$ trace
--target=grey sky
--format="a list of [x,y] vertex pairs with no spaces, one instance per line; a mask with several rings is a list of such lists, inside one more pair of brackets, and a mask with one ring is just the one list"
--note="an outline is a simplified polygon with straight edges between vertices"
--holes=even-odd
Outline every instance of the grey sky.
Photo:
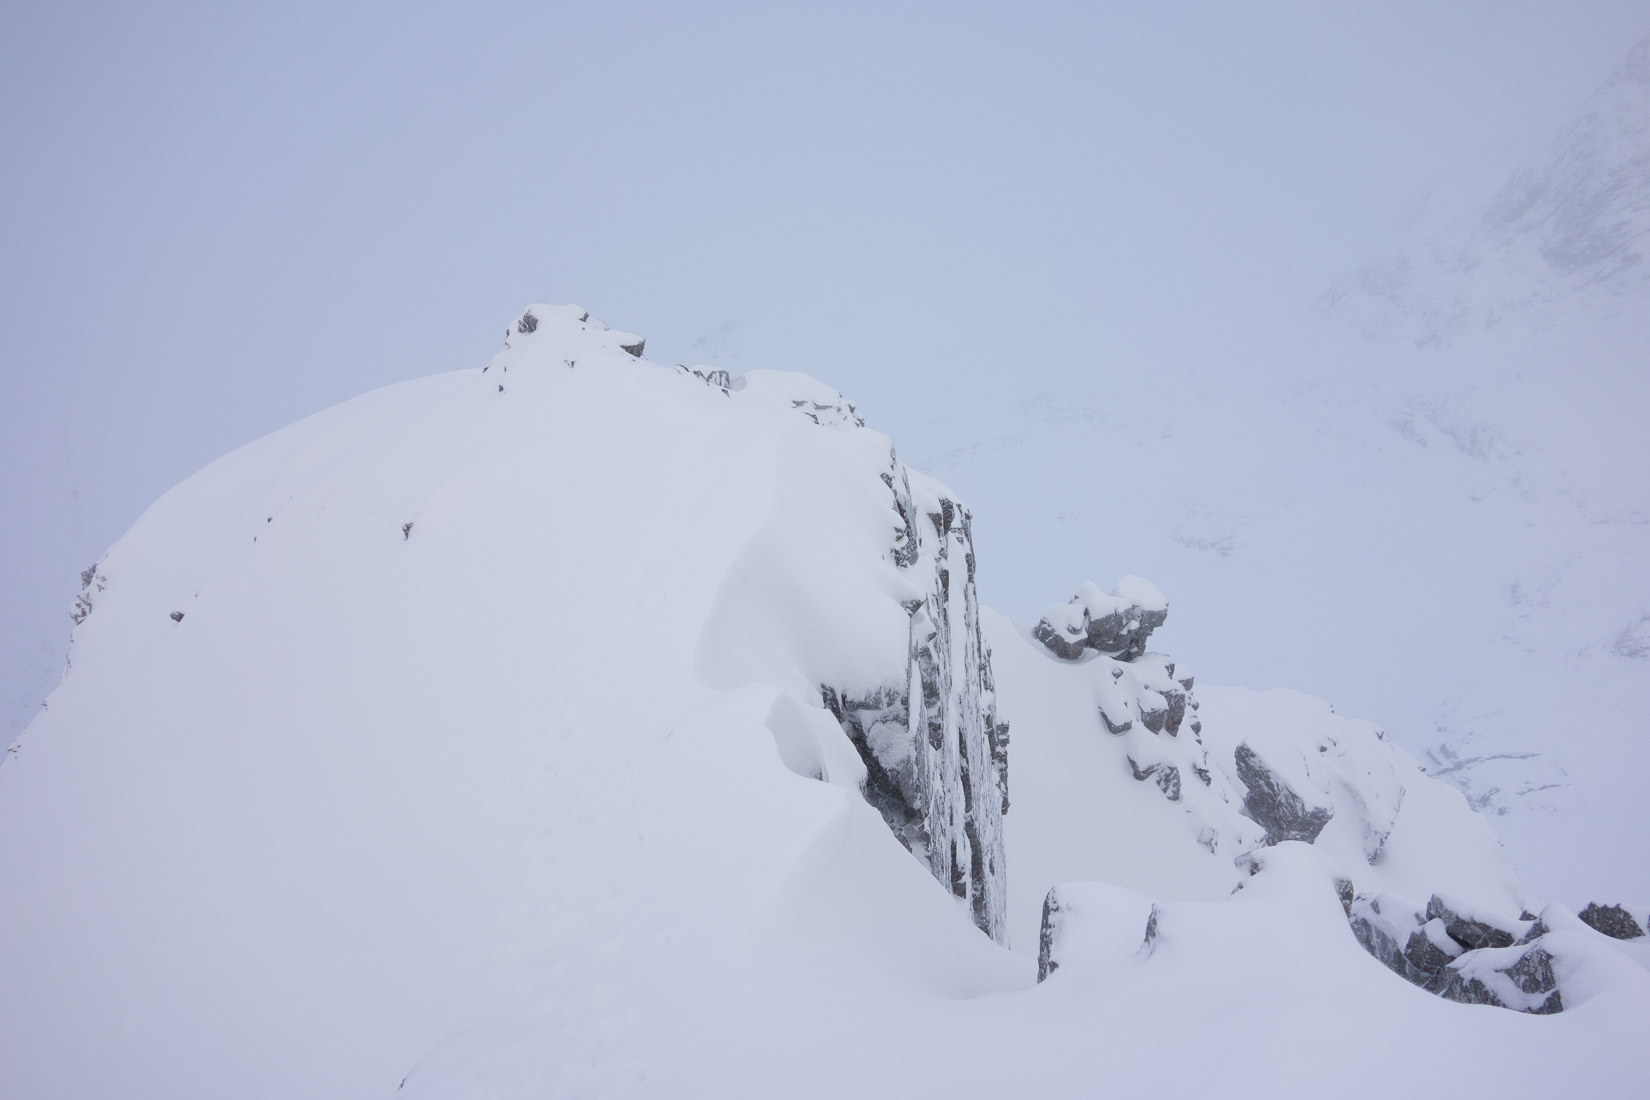
[[1433,4],[928,5],[360,4],[6,4],[0,44],[0,734],[20,729],[60,672],[77,576],[163,491],[221,453],[311,412],[386,382],[477,364],[496,347],[504,323],[525,301],[578,301],[615,326],[642,333],[664,361],[700,359],[694,340],[725,326],[744,363],[808,370],[846,391],[896,442],[936,398],[988,407],[1004,385],[1093,387],[1096,362],[1205,356],[1267,327],[1419,219],[1444,219],[1553,130],[1650,26],[1642,0],[1542,3]]

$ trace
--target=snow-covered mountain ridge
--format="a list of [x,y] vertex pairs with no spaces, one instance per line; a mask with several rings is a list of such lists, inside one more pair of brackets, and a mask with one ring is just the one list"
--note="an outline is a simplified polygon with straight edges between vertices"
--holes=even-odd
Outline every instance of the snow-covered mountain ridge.
[[1,1092],[7,1095],[840,1095],[844,1090],[994,1095],[1011,1091],[1306,1092],[1329,1064],[1351,1089],[1603,1086],[1650,1068],[1634,1037],[1650,1017],[1650,980],[1634,950],[1551,906],[1540,913],[1565,1011],[1550,1019],[1449,1002],[1398,979],[1359,942],[1354,898],[1459,899],[1452,914],[1514,920],[1529,903],[1482,817],[1375,732],[1304,696],[1199,686],[1174,658],[1146,649],[1169,606],[1142,582],[1079,590],[1081,643],[1063,653],[976,603],[973,518],[948,489],[908,469],[846,399],[812,379],[757,370],[739,377],[647,363],[643,343],[568,307],[535,306],[511,323],[507,348],[485,366],[377,391],[238,450],[165,495],[91,571],[65,680],[0,768]]

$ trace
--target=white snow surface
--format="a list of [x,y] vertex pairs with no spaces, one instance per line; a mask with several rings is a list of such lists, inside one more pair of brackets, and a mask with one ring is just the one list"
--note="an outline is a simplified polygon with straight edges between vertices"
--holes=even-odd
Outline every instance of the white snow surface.
[[[1484,820],[1371,729],[1298,694],[1197,688],[1215,780],[1195,807],[1133,779],[1094,710],[1090,662],[1058,663],[1006,619],[985,615],[1001,708],[1012,724],[1006,833],[1012,951],[992,942],[858,794],[864,765],[819,698],[820,684],[875,686],[886,662],[904,660],[909,588],[889,556],[899,520],[881,480],[892,450],[833,390],[795,376],[757,373],[726,389],[621,350],[634,342],[571,307],[532,306],[537,321],[485,367],[384,388],[227,455],[160,499],[102,560],[65,679],[0,770],[0,1097],[367,1097],[1007,1095],[1569,1094],[1647,1079],[1650,971],[1575,921],[1564,1014],[1541,1018],[1445,1002],[1396,978],[1353,940],[1333,881],[1420,897],[1438,889],[1499,911],[1521,904],[1521,890]],[[1319,845],[1282,844],[1240,870],[1231,838],[1208,850],[1189,818],[1200,814],[1239,837],[1247,821],[1215,792],[1240,790],[1229,756],[1248,739],[1337,809]],[[1037,908],[1050,886],[1079,879],[1098,923],[1082,962],[1036,984]],[[1379,862],[1368,864],[1350,798],[1392,827]],[[1150,951],[1129,950],[1130,926],[1156,901],[1159,933]]]

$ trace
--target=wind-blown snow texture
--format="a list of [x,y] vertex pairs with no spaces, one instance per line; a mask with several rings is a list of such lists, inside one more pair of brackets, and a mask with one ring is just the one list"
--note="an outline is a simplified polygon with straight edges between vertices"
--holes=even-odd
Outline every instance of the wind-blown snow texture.
[[[0,768],[0,1096],[748,1096],[1118,1094],[1336,1093],[1582,1091],[1645,1079],[1650,986],[1643,949],[1552,905],[1540,913],[1563,1012],[1546,1018],[1447,1001],[1391,974],[1354,933],[1355,897],[1449,898],[1454,916],[1517,913],[1526,899],[1485,820],[1373,729],[1298,694],[1198,687],[1178,661],[1144,649],[1146,623],[1067,656],[976,604],[971,516],[945,488],[906,469],[839,393],[803,376],[667,368],[641,359],[645,345],[568,307],[535,306],[510,324],[507,348],[482,368],[385,388],[229,454],[162,498],[89,573],[66,678]],[[1078,592],[1090,626],[1121,606],[1168,614],[1160,592],[1130,579],[1116,593]],[[1519,1008],[1502,961],[1481,955],[1459,983]],[[1318,823],[1309,846],[1285,825],[1303,814]]]

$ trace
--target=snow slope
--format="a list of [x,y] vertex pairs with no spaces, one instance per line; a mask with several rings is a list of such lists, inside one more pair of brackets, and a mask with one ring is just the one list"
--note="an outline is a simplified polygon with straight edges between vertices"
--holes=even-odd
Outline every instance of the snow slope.
[[[1443,1001],[1396,978],[1357,943],[1336,892],[1339,879],[1509,904],[1519,890],[1480,820],[1451,792],[1416,774],[1374,880],[1356,836],[1253,852],[1243,870],[1197,843],[1157,788],[1119,770],[1113,743],[1084,703],[1089,665],[1056,663],[1004,619],[971,612],[973,553],[965,514],[942,486],[908,473],[835,391],[795,376],[706,377],[641,360],[637,341],[567,307],[534,306],[489,365],[372,392],[230,454],[170,492],[98,563],[64,681],[0,770],[0,1096],[656,1096],[1141,1092],[1389,1095],[1392,1090],[1602,1089],[1645,1077],[1650,973],[1602,935],[1565,926],[1565,1013],[1545,1018]],[[1268,734],[1305,753],[1327,734],[1369,737],[1299,696],[1205,690],[1210,758]],[[1090,907],[1099,932],[1040,984],[1031,911],[1052,885],[1102,878],[1161,903],[1149,951],[1129,892]],[[887,700],[904,695],[911,757],[885,757],[921,821],[902,846],[870,784],[874,721],[860,748],[822,700]],[[1013,724],[1001,841],[989,832],[998,778],[996,704]],[[995,940],[993,886],[967,867],[1006,857],[1006,931]],[[932,680],[923,656],[950,664]]]

